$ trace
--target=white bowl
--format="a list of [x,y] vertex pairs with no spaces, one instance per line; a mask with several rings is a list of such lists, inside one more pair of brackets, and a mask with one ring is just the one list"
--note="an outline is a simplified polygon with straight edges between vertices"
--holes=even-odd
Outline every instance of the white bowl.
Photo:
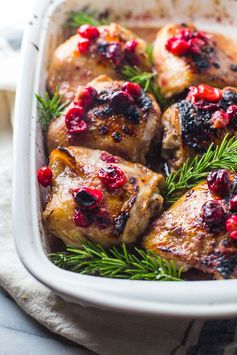
[[[83,305],[115,310],[157,315],[192,317],[230,317],[237,315],[237,280],[214,281],[172,282],[136,281],[108,279],[77,274],[60,269],[51,263],[47,257],[48,245],[41,218],[41,202],[45,199],[44,191],[40,191],[36,179],[36,169],[46,162],[46,157],[44,153],[43,138],[37,116],[37,105],[34,93],[44,94],[47,74],[47,66],[51,55],[57,44],[59,33],[69,11],[83,8],[87,5],[100,12],[108,8],[123,19],[128,11],[133,14],[129,22],[138,26],[159,26],[168,22],[186,22],[194,21],[201,29],[213,30],[236,38],[236,27],[237,2],[232,0],[213,1],[209,0],[203,1],[185,0],[181,1],[129,0],[104,0],[96,1],[80,0],[76,1],[52,0],[45,0],[38,2],[25,34],[22,47],[22,57],[20,81],[17,92],[14,134],[14,169],[13,202],[14,233],[17,250],[24,265],[32,275],[59,295],[66,299]],[[150,13],[149,21],[141,17],[145,13]],[[128,19],[122,23],[128,24]]]

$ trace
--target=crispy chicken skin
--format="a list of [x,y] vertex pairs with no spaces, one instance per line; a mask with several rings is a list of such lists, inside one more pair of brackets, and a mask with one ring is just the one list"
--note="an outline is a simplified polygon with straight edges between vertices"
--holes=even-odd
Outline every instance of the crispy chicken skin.
[[[144,238],[143,245],[146,249],[150,250],[167,259],[174,260],[176,264],[183,267],[184,271],[191,267],[213,275],[215,279],[237,278],[237,244],[229,238],[225,230],[225,224],[212,231],[205,227],[202,221],[201,214],[201,210],[204,203],[210,200],[219,199],[217,196],[212,194],[209,190],[206,182],[202,182],[184,195],[155,221],[148,235]],[[220,204],[225,204],[225,200],[219,200]]]
[[237,136],[237,123],[235,118],[225,127],[219,128],[214,128],[211,119],[213,113],[217,108],[226,111],[229,106],[237,104],[237,89],[229,87],[225,87],[223,91],[222,99],[212,108],[204,110],[191,102],[188,98],[174,104],[167,109],[162,116],[162,130],[163,134],[162,143],[162,156],[166,161],[171,170],[177,170],[188,158],[192,158],[199,154],[204,153],[212,143],[219,145],[228,131],[231,136]]
[[168,40],[175,36],[179,35],[182,30],[190,29],[194,32],[198,30],[191,24],[189,25],[169,24],[158,31],[156,39],[154,43],[154,48],[153,53],[155,66],[159,74],[158,77],[158,82],[161,89],[161,93],[167,98],[181,93],[191,85],[196,85],[200,83],[205,83],[222,88],[228,85],[237,86],[237,66],[234,49],[231,50],[229,46],[217,35],[209,34],[209,43],[205,45],[200,45],[200,53],[181,55],[176,55],[169,51],[166,46]]
[[[113,23],[107,26],[103,26],[97,27],[101,35],[92,44],[88,53],[83,54],[78,51],[77,47],[80,36],[79,34],[74,35],[58,47],[54,54],[49,68],[47,85],[50,93],[54,93],[58,89],[59,93],[66,100],[71,100],[77,91],[79,85],[84,85],[99,75],[104,74],[109,76],[114,79],[120,79],[123,65],[131,65],[135,64],[144,70],[150,70],[150,66],[148,58],[145,51],[146,47],[146,43],[140,38],[130,31],[117,24]],[[129,53],[126,49],[127,44],[133,40],[137,41],[134,50]]]
[[[74,103],[67,107],[61,116],[53,120],[50,124],[47,135],[47,142],[49,153],[53,149],[59,146],[67,146],[72,145],[104,150],[134,162],[145,163],[147,154],[155,141],[155,144],[161,140],[161,136],[160,109],[152,95],[146,94],[143,90],[139,100],[134,106],[135,110],[129,115],[115,112],[115,110],[111,105],[111,98],[114,93],[122,88],[124,82],[120,81],[114,81],[110,78],[105,76],[101,76],[87,84],[97,90],[97,98],[87,113],[87,119],[88,129],[82,133],[69,135],[65,123],[65,115],[72,106],[73,108]],[[83,86],[78,89],[78,96],[79,94]]]
[[[154,215],[158,215],[162,208],[163,200],[160,194],[160,188],[162,189],[164,185],[164,179],[162,175],[153,172],[140,164],[134,164],[126,161],[121,158],[113,156],[114,163],[112,165],[121,169],[126,177],[126,183],[121,187],[112,190],[107,188],[98,176],[100,169],[105,168],[111,165],[103,160],[106,152],[79,147],[68,147],[67,149],[61,148],[53,150],[50,156],[50,167],[53,173],[53,180],[51,190],[43,216],[44,221],[50,234],[61,238],[64,243],[71,246],[80,247],[82,242],[89,240],[106,247],[123,243],[134,243],[137,239],[146,228],[150,220]],[[89,211],[92,222],[89,226],[85,227],[78,226],[75,222],[73,217],[75,209],[78,207],[72,193],[73,189],[84,188],[86,187],[99,190],[104,194],[101,202],[97,209]]]

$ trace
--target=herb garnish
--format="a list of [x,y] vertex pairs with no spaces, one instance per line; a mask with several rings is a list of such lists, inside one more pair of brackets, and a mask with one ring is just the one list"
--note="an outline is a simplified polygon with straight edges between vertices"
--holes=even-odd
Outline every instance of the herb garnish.
[[58,252],[49,254],[50,260],[57,266],[64,269],[83,274],[100,276],[110,278],[114,278],[136,280],[177,281],[181,281],[181,277],[182,269],[177,269],[173,261],[168,261],[163,259],[151,252],[140,249],[134,247],[128,250],[125,244],[111,248],[107,250],[100,246],[89,242],[82,245],[82,249],[68,248],[66,252]]
[[76,28],[82,25],[87,24],[94,26],[99,26],[105,24],[103,20],[99,20],[97,19],[92,15],[86,13],[82,11],[79,12],[73,11],[71,12],[70,12],[67,20],[66,25],[71,27]]
[[44,97],[40,96],[39,94],[35,94],[39,104],[38,109],[40,113],[40,120],[42,124],[44,129],[46,130],[51,120],[55,117],[59,117],[63,110],[69,103],[70,102],[62,102],[62,100],[57,90],[54,94],[51,99],[47,91]]
[[166,182],[166,190],[164,196],[165,200],[167,204],[171,204],[175,202],[180,196],[183,193],[194,186],[204,178],[206,177],[211,170],[215,169],[222,168],[230,170],[235,171],[237,170],[237,141],[235,137],[229,138],[229,134],[227,133],[219,147],[218,145],[215,148],[213,143],[209,146],[208,150],[201,157],[197,155],[194,159],[190,159],[182,165],[182,167],[177,171],[172,173],[167,177]]

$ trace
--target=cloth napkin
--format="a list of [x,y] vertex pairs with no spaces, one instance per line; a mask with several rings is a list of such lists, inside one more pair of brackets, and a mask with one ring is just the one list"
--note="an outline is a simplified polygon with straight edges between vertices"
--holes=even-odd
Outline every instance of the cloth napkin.
[[[16,253],[12,236],[11,219],[11,185],[12,137],[11,118],[13,114],[14,91],[17,72],[11,77],[5,74],[11,72],[13,66],[17,67],[18,55],[11,49],[6,41],[0,39],[0,197],[0,284],[13,298],[21,308],[36,320],[53,332],[57,333],[99,354],[118,355],[179,355],[184,354],[193,355],[197,354],[230,355],[236,354],[237,344],[237,331],[236,320],[221,320],[217,321],[173,319],[122,314],[104,311],[92,308],[85,308],[81,306],[66,302],[37,281],[24,269]],[[24,208],[23,201],[18,201],[20,208]]]

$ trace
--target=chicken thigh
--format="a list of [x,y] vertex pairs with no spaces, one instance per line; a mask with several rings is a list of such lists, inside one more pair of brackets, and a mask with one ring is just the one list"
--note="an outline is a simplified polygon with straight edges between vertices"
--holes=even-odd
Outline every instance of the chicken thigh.
[[154,45],[154,61],[158,74],[158,82],[161,89],[161,93],[167,98],[181,93],[190,86],[202,83],[208,84],[222,88],[228,85],[237,86],[237,63],[235,45],[231,46],[227,45],[228,40],[223,41],[220,36],[200,31],[192,25],[181,24],[183,25],[171,24],[163,27],[158,33]]
[[53,174],[51,189],[43,216],[44,221],[50,234],[59,237],[68,246],[80,247],[82,243],[88,240],[106,247],[123,243],[134,243],[144,230],[153,216],[159,214],[162,208],[163,202],[160,192],[164,185],[164,179],[162,175],[154,173],[142,165],[128,162],[117,156],[113,156],[106,152],[79,147],[70,147],[54,149],[50,156],[50,167]]
[[59,146],[67,146],[72,145],[105,150],[113,154],[118,155],[130,161],[145,163],[146,157],[155,140],[155,144],[160,141],[161,137],[160,116],[160,109],[152,95],[146,94],[139,85],[129,82],[115,81],[105,76],[100,76],[85,87],[80,87],[74,101],[70,106],[66,108],[62,115],[52,121],[49,127],[47,136],[48,150],[50,151]]
[[53,56],[49,69],[47,86],[50,93],[54,93],[58,89],[60,95],[66,100],[72,100],[80,85],[84,85],[99,75],[104,74],[109,76],[114,79],[119,79],[122,77],[121,72],[124,65],[136,65],[143,70],[151,70],[148,58],[146,52],[146,44],[143,40],[139,38],[133,33],[117,24],[113,23],[107,26],[94,27],[85,25],[80,27],[77,34],[73,36],[57,48]]
[[[211,173],[209,181],[209,188],[206,181],[200,183],[196,187],[189,191],[182,197],[156,220],[147,236],[144,238],[143,245],[146,249],[150,250],[167,259],[172,260],[185,271],[190,268],[195,268],[204,272],[212,274],[217,279],[237,278],[237,232],[232,232],[232,228],[237,228],[237,219],[236,210],[232,215],[233,204],[231,198],[231,191],[236,183],[237,175],[233,173],[230,177],[231,184],[224,187],[224,182],[228,180],[219,181],[220,185],[220,192],[216,188],[217,185],[211,184],[216,176],[222,177],[227,176],[225,171],[220,170]],[[217,191],[212,192],[213,185]]]

